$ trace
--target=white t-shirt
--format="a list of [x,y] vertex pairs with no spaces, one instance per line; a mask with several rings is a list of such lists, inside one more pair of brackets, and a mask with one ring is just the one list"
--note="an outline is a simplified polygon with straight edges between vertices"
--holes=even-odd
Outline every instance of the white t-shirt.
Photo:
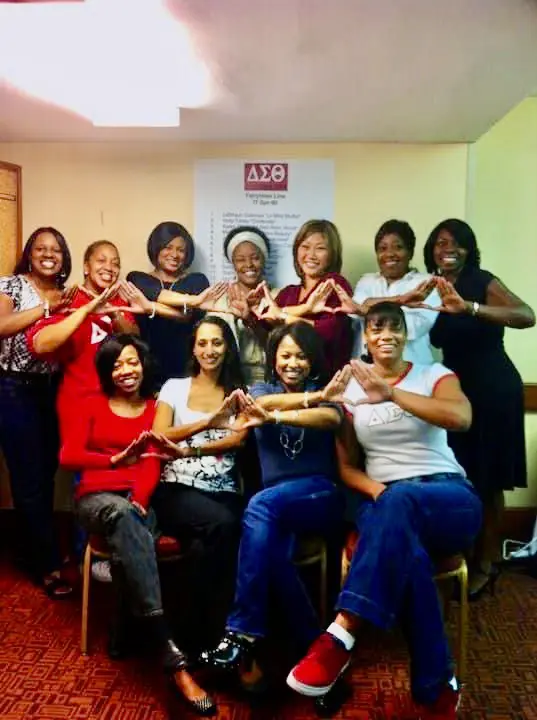
[[[373,479],[383,483],[438,473],[458,473],[465,476],[465,471],[458,463],[447,441],[447,431],[424,421],[403,410],[393,402],[389,401],[377,404],[345,405],[352,417],[356,435],[365,452],[367,474]],[[454,373],[443,365],[436,363],[432,365],[410,365],[406,373],[396,384],[399,389],[425,396],[431,397],[438,382]],[[345,398],[356,401],[367,396],[356,380],[352,378],[345,392]]]
[[[429,333],[436,320],[438,313],[432,310],[408,308],[403,306],[407,328],[407,343],[402,357],[408,361],[426,365],[434,362],[429,339]],[[400,295],[416,287],[431,276],[412,269],[403,277],[390,283],[379,273],[372,273],[364,274],[358,282],[355,289],[353,299],[358,303],[363,303],[367,298],[392,297]],[[363,330],[363,319],[357,329],[353,357],[359,357],[364,353]],[[442,304],[436,288],[430,294],[426,300],[427,304],[437,307]]]
[[[235,470],[235,453],[226,453],[218,456],[210,455],[199,457],[180,458],[166,465],[161,478],[161,482],[180,483],[208,492],[238,492],[238,487]],[[158,397],[158,402],[167,403],[173,410],[173,425],[178,426],[195,422],[208,418],[211,414],[189,409],[187,405],[191,387],[191,377],[177,379],[170,379],[163,386]],[[228,435],[230,431],[217,429],[209,429],[196,434],[180,443],[181,447],[196,447],[211,441],[222,439]]]

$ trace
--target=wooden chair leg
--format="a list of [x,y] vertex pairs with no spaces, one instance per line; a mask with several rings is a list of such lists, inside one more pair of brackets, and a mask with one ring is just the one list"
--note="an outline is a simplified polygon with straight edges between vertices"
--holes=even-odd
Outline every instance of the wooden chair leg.
[[460,602],[460,612],[458,642],[458,675],[459,681],[464,682],[466,678],[467,666],[467,652],[469,621],[468,598],[468,569],[465,561],[461,566],[459,575],[460,593],[461,591]]
[[327,580],[328,582],[327,563],[327,549],[325,544],[323,548],[320,559],[320,584],[321,582],[320,591],[320,610],[321,620],[324,626],[327,622],[327,607],[328,601],[327,597],[328,593]]
[[84,554],[83,569],[82,603],[81,628],[81,634],[80,647],[82,655],[87,655],[88,649],[88,632],[89,610],[89,599],[91,576],[91,564],[92,554],[90,544],[88,543]]

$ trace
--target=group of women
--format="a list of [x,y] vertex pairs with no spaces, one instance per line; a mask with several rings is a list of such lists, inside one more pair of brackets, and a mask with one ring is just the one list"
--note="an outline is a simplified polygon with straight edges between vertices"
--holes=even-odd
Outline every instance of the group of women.
[[[84,254],[83,285],[68,288],[71,260],[66,240],[55,228],[40,228],[30,236],[13,275],[0,279],[0,437],[31,570],[52,599],[70,595],[52,523],[53,478],[58,464],[74,471],[77,518],[86,531],[103,535],[113,553],[113,581],[124,589],[137,629],[151,639],[175,690],[198,714],[215,714],[216,704],[192,678],[186,656],[176,645],[163,608],[155,551],[155,534],[163,533],[181,540],[192,570],[187,591],[191,598],[189,657],[217,669],[238,669],[243,685],[250,690],[264,686],[259,650],[268,628],[269,594],[277,597],[304,658],[289,674],[288,685],[306,695],[326,694],[347,666],[358,630],[364,619],[384,629],[401,620],[412,656],[412,689],[423,718],[454,718],[458,695],[432,578],[431,556],[472,550],[472,591],[474,598],[494,582],[498,523],[503,491],[526,484],[522,381],[503,348],[503,327],[524,328],[535,324],[534,312],[496,277],[480,268],[480,256],[472,229],[460,220],[445,220],[432,231],[423,250],[428,275],[410,267],[417,239],[408,223],[392,219],[381,226],[373,242],[380,272],[362,276],[354,292],[342,274],[342,242],[334,223],[314,219],[301,226],[292,245],[298,283],[276,291],[263,276],[271,241],[258,227],[237,227],[225,237],[224,252],[237,273],[234,283],[210,285],[203,273],[188,272],[196,254],[193,239],[181,224],[166,221],[155,228],[147,241],[152,272],[132,272],[121,281],[119,251],[109,240],[92,243]],[[337,535],[345,511],[338,481],[357,491],[359,543],[337,604],[338,615],[324,634],[293,562],[296,539],[304,534]],[[131,614],[120,617],[119,645],[132,635]],[[435,362],[431,344],[443,352],[444,365]],[[258,460],[260,486],[250,490]]]

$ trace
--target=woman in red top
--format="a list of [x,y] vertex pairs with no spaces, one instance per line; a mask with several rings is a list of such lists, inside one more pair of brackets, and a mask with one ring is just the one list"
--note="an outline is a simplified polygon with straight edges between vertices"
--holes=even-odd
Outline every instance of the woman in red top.
[[81,524],[90,532],[104,536],[113,554],[113,580],[123,580],[132,614],[142,617],[147,632],[161,654],[164,670],[172,677],[173,686],[193,710],[203,715],[214,714],[217,707],[186,671],[186,658],[174,643],[163,613],[160,584],[153,537],[148,514],[149,501],[160,477],[160,461],[154,453],[148,452],[148,444],[153,438],[151,431],[155,410],[151,361],[148,347],[133,334],[123,334],[108,338],[101,345],[95,357],[96,371],[102,388],[99,395],[87,398],[76,414],[76,421],[60,452],[60,463],[67,468],[82,471],[77,491],[77,513]]
[[334,287],[336,285],[352,295],[352,290],[347,280],[340,274],[342,263],[342,247],[341,240],[337,227],[329,220],[309,220],[298,231],[293,244],[293,255],[295,270],[301,280],[300,284],[287,286],[281,290],[273,302],[267,293],[266,298],[271,307],[260,318],[273,323],[304,321],[312,324],[323,340],[328,374],[332,375],[349,361],[352,348],[352,324],[350,318],[344,313],[334,312],[341,304]]

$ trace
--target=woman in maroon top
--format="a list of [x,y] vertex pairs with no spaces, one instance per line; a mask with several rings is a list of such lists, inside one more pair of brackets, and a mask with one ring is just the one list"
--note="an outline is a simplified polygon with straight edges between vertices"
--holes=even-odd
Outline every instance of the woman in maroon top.
[[281,290],[266,312],[262,315],[262,319],[272,324],[302,321],[312,324],[323,340],[328,373],[332,375],[349,361],[352,348],[352,322],[345,313],[333,312],[341,303],[333,287],[336,284],[352,295],[352,289],[348,282],[340,273],[342,262],[342,243],[337,227],[329,220],[309,220],[298,231],[293,244],[293,255],[295,270],[301,280],[300,284],[287,286]]
[[[164,670],[169,674],[172,687],[192,710],[202,715],[213,715],[217,711],[214,702],[195,682],[186,669],[186,658],[174,643],[163,612],[151,517],[148,511],[149,500],[160,478],[159,437],[151,432],[155,411],[152,365],[148,347],[136,335],[124,334],[110,337],[103,342],[96,354],[95,363],[102,390],[102,395],[89,398],[76,415],[76,426],[68,433],[60,454],[60,463],[70,469],[81,471],[81,479],[77,489],[77,512],[81,525],[89,532],[103,536],[112,552],[112,578],[124,585],[129,608],[145,624],[139,629],[152,640],[161,657]],[[128,627],[128,616],[123,613],[119,619],[126,639]],[[164,450],[168,445],[162,440]]]

